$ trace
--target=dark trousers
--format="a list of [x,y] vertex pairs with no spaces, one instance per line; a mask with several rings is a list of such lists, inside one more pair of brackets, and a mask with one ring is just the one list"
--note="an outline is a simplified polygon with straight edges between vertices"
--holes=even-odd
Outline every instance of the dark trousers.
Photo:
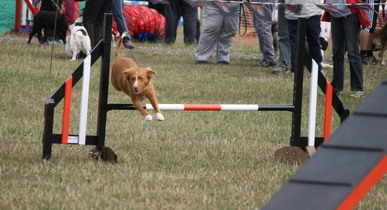
[[176,14],[173,9],[173,5],[169,3],[151,4],[153,3],[149,2],[149,8],[155,9],[157,11],[164,16],[166,20],[165,33],[165,42],[168,43],[174,43],[176,39],[176,32],[175,28],[177,27],[176,16]]
[[[198,14],[197,8],[192,6],[185,1],[183,0],[177,0],[175,4],[176,4],[177,14],[176,18],[177,17],[176,21],[178,22],[181,16],[182,17],[183,17],[184,22],[183,23],[184,43],[187,44],[192,44],[197,43],[198,40],[195,38],[197,38]],[[177,31],[177,28],[178,24],[177,25],[176,23],[176,28],[173,30]]]
[[344,56],[347,51],[347,53],[350,66],[350,83],[352,91],[358,91],[363,90],[363,69],[361,61],[359,46],[359,39],[360,25],[358,17],[356,14],[353,14],[348,16],[340,18],[332,18],[331,21],[332,41],[333,59],[333,68],[334,72],[333,77],[333,85],[336,91],[343,91],[344,75]]
[[[316,15],[306,19],[306,40],[308,45],[308,49],[311,57],[319,64],[322,62],[322,56],[320,42],[320,38],[319,40],[321,29],[320,24],[320,20],[321,16],[320,15]],[[292,69],[296,68],[295,67],[296,55],[297,28],[297,26],[298,20],[288,20],[289,37],[291,53],[291,61]]]
[[103,31],[103,25],[104,13],[112,11],[111,10],[111,5],[112,1],[110,0],[87,0],[85,6],[83,13],[83,23],[85,27],[88,32],[91,42],[91,43],[93,49],[100,39],[102,39]]

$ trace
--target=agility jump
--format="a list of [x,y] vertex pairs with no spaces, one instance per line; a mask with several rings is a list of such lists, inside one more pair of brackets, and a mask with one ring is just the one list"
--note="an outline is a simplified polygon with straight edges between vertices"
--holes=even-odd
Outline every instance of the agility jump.
[[[136,110],[132,104],[108,104],[108,95],[110,68],[111,38],[112,18],[111,14],[105,14],[104,25],[104,33],[103,37],[92,51],[90,57],[82,62],[78,67],[66,80],[46,101],[44,115],[43,150],[43,158],[48,160],[51,156],[52,150],[52,144],[69,144],[96,145],[97,149],[102,149],[105,145],[106,122],[108,111],[117,110]],[[297,59],[294,73],[293,104],[186,104],[160,104],[161,110],[178,111],[286,111],[292,113],[292,126],[290,140],[290,146],[304,147],[308,145],[308,138],[301,136],[302,100],[303,90],[303,73],[305,65],[311,71],[311,60],[305,52],[305,44],[305,27],[302,18],[299,23],[298,31],[297,50]],[[86,135],[87,115],[87,90],[84,90],[88,85],[90,77],[90,65],[92,65],[101,57],[101,67],[97,124],[97,131],[96,135]],[[69,130],[71,99],[71,90],[83,76],[83,83],[84,83],[82,92],[81,119],[78,134],[71,134]],[[64,106],[62,128],[62,133],[58,134],[53,133],[53,129],[55,108],[64,98]],[[332,106],[339,116],[342,122],[349,115],[349,111],[344,106],[336,95],[332,94]],[[318,84],[325,94],[328,82],[322,74],[318,71]],[[313,137],[315,147],[319,146],[323,141],[323,137]],[[144,107],[151,110],[152,106],[148,104]]]

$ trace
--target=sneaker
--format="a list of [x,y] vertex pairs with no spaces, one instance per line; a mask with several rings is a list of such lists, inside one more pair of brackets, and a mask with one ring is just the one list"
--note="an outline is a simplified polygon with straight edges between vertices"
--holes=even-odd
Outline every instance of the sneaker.
[[353,92],[350,96],[352,97],[359,98],[363,96],[364,96],[364,91],[353,91]]
[[274,74],[289,73],[290,73],[292,72],[288,69],[290,68],[284,67],[279,67],[275,69],[271,72]]
[[272,61],[273,62],[269,62],[264,60],[257,63],[258,68],[259,67],[273,67],[277,65],[276,62]]
[[196,64],[209,64],[209,61],[203,60],[198,60],[197,59]]
[[134,46],[129,35],[125,34],[123,34],[122,39],[123,44],[125,48],[130,49],[134,49]]
[[218,61],[217,64],[223,64],[228,65],[230,63],[227,61]]

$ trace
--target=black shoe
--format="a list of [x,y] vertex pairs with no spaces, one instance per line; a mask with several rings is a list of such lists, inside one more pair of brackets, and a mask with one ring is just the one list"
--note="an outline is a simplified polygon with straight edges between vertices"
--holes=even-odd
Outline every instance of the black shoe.
[[197,59],[196,64],[209,64],[209,61],[203,60],[198,60]]
[[272,61],[274,62],[269,62],[264,60],[262,61],[257,63],[257,66],[260,67],[273,67],[277,65],[276,62]]
[[218,61],[217,64],[223,64],[228,65],[230,63],[226,61]]
[[273,74],[277,74],[286,73],[291,73],[290,69],[286,67],[279,67],[272,71]]
[[318,38],[320,39],[320,44],[321,48],[323,51],[327,50],[328,46],[328,42],[322,37]]
[[133,49],[135,48],[129,36],[123,36],[122,40],[123,42],[124,47],[128,49]]

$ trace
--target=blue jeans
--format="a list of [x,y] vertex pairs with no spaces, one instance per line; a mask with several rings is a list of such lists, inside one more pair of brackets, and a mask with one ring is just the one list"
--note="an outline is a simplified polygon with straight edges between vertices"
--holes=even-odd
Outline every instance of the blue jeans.
[[126,32],[128,37],[129,36],[130,36],[128,32],[129,32],[127,26],[123,13],[123,0],[113,0],[112,3],[112,13],[115,20],[117,24],[118,30],[120,34],[121,35]]
[[359,46],[359,39],[360,25],[357,14],[352,14],[345,17],[331,19],[332,42],[333,58],[333,68],[334,72],[333,77],[333,85],[336,91],[343,91],[344,75],[344,57],[346,51],[347,53],[350,66],[350,85],[352,91],[359,91],[363,90],[363,70],[360,53]]

